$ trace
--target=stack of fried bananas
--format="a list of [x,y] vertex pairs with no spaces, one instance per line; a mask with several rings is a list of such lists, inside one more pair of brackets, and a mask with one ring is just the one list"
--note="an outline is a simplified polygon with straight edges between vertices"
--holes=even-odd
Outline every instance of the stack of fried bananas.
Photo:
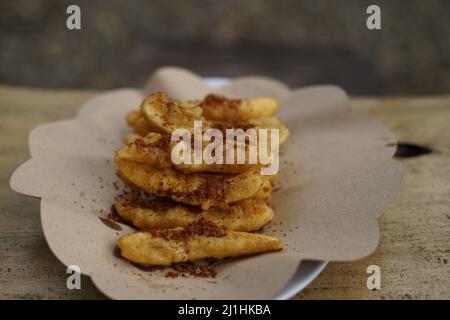
[[272,237],[252,232],[258,230],[273,219],[274,213],[267,203],[271,199],[272,186],[275,176],[262,176],[260,170],[262,165],[258,163],[228,164],[173,164],[171,153],[174,144],[170,137],[176,129],[184,129],[194,133],[194,121],[202,121],[203,130],[210,128],[225,129],[279,129],[279,145],[285,144],[290,132],[275,115],[279,108],[277,100],[268,98],[246,99],[229,99],[216,95],[208,95],[203,100],[181,102],[170,99],[166,93],[158,92],[151,95],[143,101],[139,109],[128,113],[126,121],[134,130],[124,138],[125,146],[115,152],[115,161],[118,167],[118,175],[127,185],[147,196],[122,197],[117,200],[114,208],[120,217],[141,231],[120,237],[117,243],[123,257],[137,264],[167,266],[176,263],[211,258],[233,257],[283,249],[282,241]]

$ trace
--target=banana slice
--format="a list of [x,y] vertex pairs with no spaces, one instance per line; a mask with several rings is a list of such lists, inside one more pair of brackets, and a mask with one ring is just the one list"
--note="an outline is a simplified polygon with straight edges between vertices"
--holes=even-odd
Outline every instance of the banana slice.
[[192,129],[191,133],[193,133],[194,121],[197,120],[205,120],[202,116],[202,109],[194,104],[187,104],[183,105],[179,102],[170,100],[167,94],[162,92],[151,94],[147,99],[145,99],[141,105],[141,112],[146,118],[155,132],[170,134],[177,129],[183,128],[188,130]]
[[[143,138],[139,135],[133,133],[126,136],[124,140],[127,144],[116,152],[116,157],[123,159],[143,163],[161,168],[168,168],[173,167],[180,171],[186,173],[207,172],[211,172],[227,174],[234,174],[243,172],[253,168],[261,167],[259,163],[251,164],[250,163],[240,164],[235,163],[233,164],[218,164],[214,163],[210,164],[203,163],[199,164],[186,164],[182,163],[178,164],[173,164],[171,157],[172,148],[176,143],[170,141],[170,135],[162,135],[158,133],[151,132]],[[246,160],[249,159],[248,152],[246,150]],[[223,159],[227,158],[224,151]],[[206,149],[206,143],[202,150]]]
[[234,257],[280,250],[283,248],[283,243],[279,240],[275,238],[260,234],[232,231],[228,231],[213,224],[203,219],[184,228],[162,229],[150,230],[146,232],[139,232],[126,235],[118,239],[117,245],[125,259],[138,264],[152,266],[168,266],[175,263],[190,261],[196,261],[208,258],[214,258],[221,259],[227,257]]
[[163,199],[136,200],[120,199],[115,204],[116,212],[125,220],[141,230],[160,228],[165,228],[186,227],[190,224],[202,219],[212,222],[229,230],[240,231],[254,231],[259,229],[273,219],[274,214],[272,209],[263,201],[250,199],[239,202],[223,209],[219,208],[211,208],[208,210],[201,210],[195,207],[179,204],[169,200]]
[[130,126],[134,126],[139,119],[140,117],[141,119],[141,114],[140,110],[133,110],[129,112],[126,117],[127,124]]
[[271,200],[272,192],[272,182],[271,178],[266,178],[272,176],[264,176],[266,179],[263,184],[261,188],[252,199],[265,201],[267,202]]
[[[278,118],[271,116],[278,109],[278,105],[275,100],[267,98],[262,98],[247,100],[243,100],[239,103],[239,107],[237,113],[242,113],[245,120],[240,119],[232,110],[227,110],[227,104],[233,104],[233,102],[221,104],[217,111],[217,115],[223,113],[224,117],[212,116],[215,120],[207,120],[204,116],[201,104],[197,104],[192,102],[182,103],[175,101],[171,101],[165,93],[160,92],[151,95],[143,101],[141,108],[141,112],[145,117],[151,129],[150,131],[170,134],[177,129],[187,129],[192,135],[194,132],[194,121],[202,121],[202,129],[216,128],[222,131],[226,129],[241,129],[245,130],[250,128],[261,129],[280,129],[280,144],[285,143],[289,135],[289,131]],[[210,102],[206,107],[209,113],[215,112]],[[265,104],[269,105],[267,113],[260,110],[266,110],[260,106]],[[251,118],[247,117],[251,113],[251,109],[258,118]],[[138,120],[135,124],[135,128],[139,122]],[[225,99],[224,101],[234,101]],[[136,132],[144,136],[141,132]]]
[[115,161],[119,168],[119,175],[123,180],[148,193],[159,196],[171,198],[173,200],[192,205],[199,205],[205,210],[212,206],[219,207],[223,207],[238,201],[254,197],[262,187],[267,179],[259,174],[259,170],[249,170],[239,174],[233,175],[229,175],[205,173],[185,174],[170,168],[166,169],[161,169],[141,163],[122,159],[116,156]]
[[[279,146],[284,145],[287,141],[289,137],[290,134],[288,128],[283,124],[281,120],[276,117],[262,117],[260,118],[250,119],[248,122],[256,129],[278,129],[279,137]],[[271,135],[268,132],[267,134],[270,144],[270,139]]]
[[123,139],[123,143],[126,145],[130,144],[139,139],[142,139],[142,136],[138,134],[134,133],[129,133],[128,135],[127,133]]
[[118,150],[117,150],[115,155],[117,159],[127,160],[154,166],[158,168],[171,168],[173,164],[170,157],[169,146],[170,140],[170,136],[156,133],[150,133],[143,138],[141,136],[134,134],[127,135],[125,141],[129,141],[125,146]]
[[265,117],[274,115],[279,109],[279,105],[276,99],[268,98],[240,99],[228,99],[219,95],[209,94],[199,104],[203,110],[203,114],[206,119],[213,120],[238,121],[243,121],[255,118]]

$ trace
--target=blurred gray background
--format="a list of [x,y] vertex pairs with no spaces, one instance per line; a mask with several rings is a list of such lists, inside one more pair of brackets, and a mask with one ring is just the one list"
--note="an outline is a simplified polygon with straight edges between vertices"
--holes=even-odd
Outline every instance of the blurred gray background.
[[[148,1],[144,0],[124,1],[2,0],[0,6],[0,83],[57,88],[108,88],[142,85],[152,70],[162,65],[173,65],[185,67],[205,76],[233,76],[259,74],[278,78],[293,86],[321,83],[334,83],[342,86],[352,94],[433,94],[450,92],[450,0],[425,0],[368,1],[362,0],[298,0],[294,1],[258,0],[233,1],[229,0]],[[70,31],[66,29],[66,9],[69,4],[79,4],[82,12],[82,31]],[[369,4],[378,4],[382,11],[382,30],[371,31],[366,28],[366,9]]]

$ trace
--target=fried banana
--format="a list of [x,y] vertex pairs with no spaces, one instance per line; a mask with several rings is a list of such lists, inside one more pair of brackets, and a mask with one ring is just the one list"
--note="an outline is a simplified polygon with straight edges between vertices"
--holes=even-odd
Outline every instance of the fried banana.
[[142,139],[142,136],[136,133],[127,133],[123,139],[123,143],[126,145],[132,143],[138,139]]
[[191,134],[193,131],[194,121],[198,120],[202,121],[206,121],[202,116],[202,109],[196,105],[186,104],[183,105],[177,101],[170,100],[167,94],[160,92],[151,95],[141,103],[141,112],[145,117],[152,128],[154,132],[170,134],[177,129],[183,128],[189,130],[192,128]]
[[[281,120],[276,117],[261,117],[263,118],[259,118],[251,119],[248,121],[250,125],[254,127],[256,129],[278,129],[279,137],[279,146],[280,146],[284,145],[287,141],[290,134],[288,129],[287,128],[282,122]],[[270,137],[272,136],[268,133],[267,135],[270,143]]]
[[173,164],[170,157],[169,142],[170,144],[170,136],[158,134],[159,133],[150,133],[145,137],[143,138],[135,134],[128,134],[125,141],[129,141],[125,146],[118,150],[117,150],[115,155],[116,159],[122,159],[142,163],[164,169],[165,168],[171,168]]
[[142,116],[140,110],[133,110],[129,112],[126,117],[126,121],[129,126],[133,127],[136,123],[141,117]]
[[164,169],[159,169],[149,165],[123,159],[116,155],[115,160],[119,168],[119,176],[136,187],[150,194],[171,198],[173,200],[192,205],[199,205],[205,210],[212,206],[219,207],[223,207],[238,201],[254,197],[262,187],[264,183],[267,179],[259,174],[259,170],[249,170],[239,174],[234,175],[230,175],[206,173],[186,174],[170,168]]
[[239,120],[234,117],[228,117],[231,119],[207,120],[203,115],[203,111],[201,107],[192,103],[181,103],[177,101],[173,101],[168,98],[167,94],[160,92],[151,95],[141,104],[141,113],[146,117],[147,121],[152,128],[153,132],[165,133],[170,134],[177,129],[187,129],[191,134],[194,133],[194,121],[202,121],[202,128],[205,130],[211,128],[215,128],[225,132],[226,129],[243,129],[244,131],[251,128],[260,129],[280,129],[280,144],[284,143],[289,133],[287,129],[280,120],[275,117],[267,116],[255,118],[251,118],[246,120]]
[[[260,163],[252,164],[247,163],[243,164],[215,164],[217,163],[208,164],[204,163],[198,164],[193,163],[189,164],[182,163],[178,164],[174,164],[171,158],[172,149],[176,142],[170,142],[170,136],[152,132],[143,138],[136,134],[132,133],[127,135],[124,140],[127,144],[116,152],[116,156],[119,158],[137,162],[144,163],[160,168],[168,168],[173,167],[185,173],[210,172],[229,174],[234,174],[243,172],[252,168],[256,168],[260,167]],[[224,160],[226,155],[224,150]],[[246,159],[250,159],[247,154]]]
[[144,117],[140,117],[134,124],[133,126],[134,128],[134,132],[139,135],[144,136],[153,130],[155,130],[155,129],[148,120]]
[[[272,185],[271,180],[266,178],[261,188],[255,195],[255,196],[251,198],[257,200],[269,201],[271,200],[272,190]],[[269,176],[264,176],[267,177]]]
[[131,111],[127,116],[127,123],[134,128],[135,133],[145,137],[149,132],[167,133],[171,134],[174,130],[183,128],[188,130],[193,133],[194,121],[198,120],[203,122],[203,128],[221,128],[236,129],[241,128],[245,130],[249,128],[262,129],[280,129],[280,145],[285,143],[289,134],[288,130],[279,119],[273,116],[278,111],[279,107],[277,101],[270,98],[240,99],[227,99],[221,96],[213,95],[207,95],[203,101],[180,102],[170,100],[166,93],[159,92],[151,95],[142,102],[140,109]]
[[192,261],[196,261],[207,258],[214,258],[221,259],[227,257],[235,257],[273,251],[281,250],[283,246],[282,242],[275,238],[260,234],[233,231],[229,231],[203,219],[189,225],[185,228],[180,227],[171,229],[157,229],[134,233],[123,236],[117,240],[117,244],[122,256],[129,261],[139,264],[149,266],[168,266],[174,263]]
[[279,106],[277,100],[270,98],[239,99],[228,99],[219,95],[210,94],[205,97],[204,100],[199,102],[199,106],[202,108],[204,117],[209,120],[241,121],[249,120],[250,119],[271,116],[278,112]]
[[166,199],[149,199],[131,200],[123,198],[116,201],[115,208],[118,214],[125,220],[141,230],[160,228],[165,228],[186,227],[190,224],[202,219],[212,222],[229,230],[240,231],[254,231],[259,229],[273,219],[274,214],[272,209],[263,201],[250,199],[241,201],[226,208],[211,208],[207,210],[200,210],[198,208],[187,205],[182,205]]

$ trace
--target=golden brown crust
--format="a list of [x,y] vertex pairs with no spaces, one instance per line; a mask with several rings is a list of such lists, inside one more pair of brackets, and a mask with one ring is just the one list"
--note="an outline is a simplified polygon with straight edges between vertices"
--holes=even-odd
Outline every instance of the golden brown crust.
[[232,231],[227,231],[202,220],[186,228],[160,229],[157,231],[132,233],[121,237],[116,243],[119,248],[123,257],[132,262],[143,265],[156,266],[168,266],[174,263],[190,261],[195,261],[207,258],[214,258],[221,259],[227,257],[234,257],[260,253],[264,252],[281,250],[283,246],[282,242],[278,239],[260,234]]
[[259,229],[272,220],[274,215],[273,211],[264,201],[250,199],[241,201],[226,208],[211,208],[208,210],[202,210],[197,207],[181,204],[166,199],[156,198],[158,199],[140,200],[119,199],[114,206],[119,216],[136,227],[142,230],[146,229],[165,228],[186,227],[190,224],[202,219],[212,222],[229,230],[242,231],[254,231]]
[[169,146],[170,140],[170,136],[158,134],[159,133],[149,133],[145,138],[131,134],[127,136],[129,143],[120,149],[116,151],[115,159],[120,159],[137,162],[138,163],[143,163],[154,166],[158,168],[171,168],[173,164],[170,157]]
[[[255,129],[278,129],[279,137],[279,146],[280,146],[284,145],[287,141],[290,135],[289,131],[282,121],[276,117],[262,117],[260,118],[250,119],[249,122]],[[270,144],[270,136],[271,136],[268,131],[268,136],[269,142]]]
[[[223,105],[218,107],[216,111],[217,115],[212,120],[208,119],[203,115],[202,104],[197,105],[194,103],[183,103],[176,101],[170,100],[165,93],[159,92],[151,95],[141,104],[141,113],[146,119],[148,125],[152,128],[147,132],[154,132],[170,134],[177,129],[185,129],[192,133],[194,132],[194,121],[202,121],[202,129],[215,128],[225,132],[225,129],[241,129],[246,130],[250,128],[276,128],[284,131],[280,135],[280,141],[285,141],[281,137],[289,134],[287,129],[280,120],[272,116],[274,112],[264,112],[261,110],[278,110],[278,105],[275,100],[265,98],[249,100],[242,100],[240,106],[252,106],[251,101],[255,101],[254,105],[261,105],[273,103],[277,107],[269,108],[255,108],[261,111],[253,113],[255,117],[247,116],[240,116],[227,109],[227,105],[234,105],[234,100],[223,100]],[[211,113],[214,111],[211,103],[203,105]],[[146,136],[140,132],[137,132],[143,136]]]
[[267,98],[243,99],[228,99],[220,95],[210,94],[205,97],[199,104],[203,111],[203,115],[206,119],[213,120],[238,121],[243,121],[255,118],[265,117],[274,115],[279,109],[278,103],[275,99]]
[[199,101],[181,102],[170,100],[166,93],[161,92],[157,92],[145,99],[141,105],[140,110],[133,110],[127,116],[127,123],[134,128],[136,134],[144,136],[151,132],[171,134],[176,129],[183,128],[193,132],[194,120],[201,120],[204,129],[211,128],[223,129],[240,128],[244,130],[255,127],[260,128],[277,128],[281,130],[280,137],[280,145],[285,142],[289,133],[286,127],[277,118],[273,116],[279,109],[278,102],[270,98],[240,99],[230,99],[217,95],[207,95],[203,101]]
[[129,112],[126,117],[127,124],[130,126],[134,126],[139,119],[140,117],[141,119],[141,114],[139,110],[133,110]]
[[[259,163],[253,164],[245,163],[247,164],[218,164],[214,163],[210,164],[203,163],[199,164],[174,164],[171,158],[171,151],[176,142],[171,142],[169,135],[151,132],[143,138],[136,134],[130,134],[126,136],[124,140],[127,144],[116,152],[116,157],[127,160],[143,163],[164,169],[173,167],[184,173],[211,172],[227,174],[234,174],[243,172],[253,168],[261,167]],[[223,160],[226,156],[224,151]],[[246,158],[248,163],[248,154]]]
[[141,112],[155,132],[170,134],[177,129],[185,129],[190,130],[192,127],[192,134],[193,132],[194,120],[205,120],[202,116],[202,109],[193,105],[182,105],[179,101],[170,100],[167,94],[162,92],[158,92],[151,95],[146,99],[145,99],[141,105]]
[[182,173],[170,168],[166,169],[158,169],[148,165],[127,160],[116,157],[115,160],[119,168],[120,176],[123,180],[148,193],[159,196],[171,198],[173,200],[188,204],[201,206],[205,210],[212,206],[223,207],[229,204],[255,196],[261,188],[266,180],[264,177],[259,174],[259,170],[251,170],[235,175],[213,174],[208,173],[186,174]]
[[267,202],[271,200],[272,190],[272,184],[271,180],[270,180],[266,178],[266,179],[260,189],[255,195],[252,199],[259,200],[261,200]]

